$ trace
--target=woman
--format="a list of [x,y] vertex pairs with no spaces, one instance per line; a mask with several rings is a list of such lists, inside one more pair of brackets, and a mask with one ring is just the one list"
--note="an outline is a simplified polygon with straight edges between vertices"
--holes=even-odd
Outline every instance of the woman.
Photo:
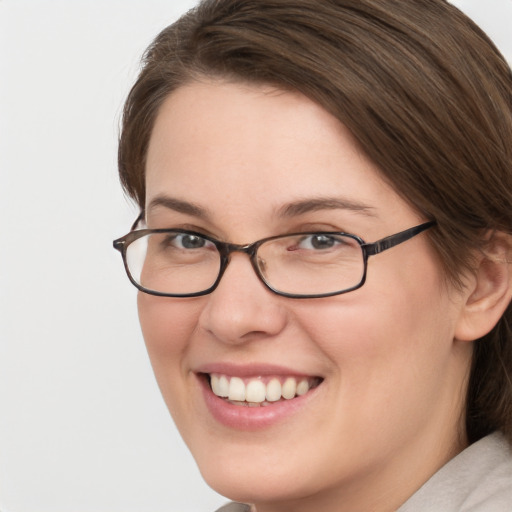
[[153,368],[167,406],[207,481],[215,490],[237,502],[224,509],[267,511],[411,511],[510,510],[512,506],[512,338],[511,334],[512,132],[512,79],[510,69],[486,36],[468,19],[444,0],[207,0],[162,32],[147,51],[142,71],[126,102],[119,151],[120,176],[127,193],[139,203],[142,212],[130,233],[114,243],[123,254],[130,279],[139,288],[138,303],[141,324]]

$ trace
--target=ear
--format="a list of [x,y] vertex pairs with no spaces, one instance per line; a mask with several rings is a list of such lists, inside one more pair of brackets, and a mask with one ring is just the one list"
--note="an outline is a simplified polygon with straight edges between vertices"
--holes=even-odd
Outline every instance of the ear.
[[469,277],[465,295],[465,300],[455,330],[455,339],[462,341],[473,341],[489,333],[492,329],[496,325],[510,303],[512,296],[512,287],[511,240],[509,235],[499,232],[493,234],[484,252],[478,255],[476,269]]

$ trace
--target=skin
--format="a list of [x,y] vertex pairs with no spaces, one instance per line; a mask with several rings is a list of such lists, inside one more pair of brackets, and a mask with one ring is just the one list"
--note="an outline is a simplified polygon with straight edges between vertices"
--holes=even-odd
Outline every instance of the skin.
[[[473,344],[457,339],[458,328],[467,327],[466,308],[474,286],[458,292],[449,286],[425,233],[369,260],[367,281],[362,288],[347,294],[321,299],[295,300],[274,295],[257,278],[246,255],[235,252],[218,288],[208,296],[182,299],[154,297],[140,292],[138,298],[140,321],[156,377],[168,407],[208,484],[230,499],[254,503],[258,512],[303,511],[394,511],[440,467],[466,446],[461,418]],[[358,148],[348,131],[327,112],[300,94],[234,83],[205,81],[184,86],[170,95],[161,108],[150,142],[147,164],[147,223],[150,228],[175,227],[200,231],[225,241],[242,244],[274,235],[305,230],[349,231],[371,242],[425,221],[380,177],[378,169]],[[207,409],[196,372],[203,364],[220,363],[236,364],[280,364],[297,372],[324,379],[311,398],[285,420],[251,432],[230,428],[217,422]],[[278,214],[290,202],[329,197],[363,204],[366,209],[326,208],[289,215]],[[153,202],[164,195],[199,206],[203,211],[180,212]]]

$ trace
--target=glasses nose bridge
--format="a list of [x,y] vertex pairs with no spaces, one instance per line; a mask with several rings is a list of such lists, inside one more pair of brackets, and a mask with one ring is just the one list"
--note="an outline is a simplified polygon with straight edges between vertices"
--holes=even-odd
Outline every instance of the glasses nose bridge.
[[232,253],[237,252],[244,253],[248,255],[251,262],[254,262],[257,251],[257,249],[261,242],[256,242],[249,244],[236,244],[225,242],[220,244],[219,248],[222,255],[228,262]]
[[258,241],[250,244],[236,244],[225,242],[219,244],[218,248],[222,258],[222,263],[221,276],[223,275],[230,261],[232,253],[238,252],[246,254],[249,258],[252,267],[259,279],[262,279],[258,266],[256,257],[258,248],[261,243],[262,242]]

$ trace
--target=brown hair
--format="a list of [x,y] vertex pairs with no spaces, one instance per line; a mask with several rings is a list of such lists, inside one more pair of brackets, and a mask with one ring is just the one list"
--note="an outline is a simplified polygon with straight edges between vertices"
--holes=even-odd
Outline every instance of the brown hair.
[[[326,109],[348,127],[363,149],[401,196],[425,216],[437,220],[437,228],[428,234],[444,265],[447,275],[457,284],[462,270],[471,267],[471,254],[484,247],[482,232],[512,232],[512,74],[509,66],[485,34],[463,14],[444,0],[247,0],[206,0],[160,34],[145,53],[143,68],[125,104],[119,151],[119,172],[125,191],[143,207],[145,199],[145,158],[155,118],[164,99],[178,87],[201,77],[218,77],[231,80],[270,84],[301,92]],[[466,429],[470,443],[495,430],[502,430],[512,444],[512,309],[511,305],[491,332],[475,343],[466,407]]]

